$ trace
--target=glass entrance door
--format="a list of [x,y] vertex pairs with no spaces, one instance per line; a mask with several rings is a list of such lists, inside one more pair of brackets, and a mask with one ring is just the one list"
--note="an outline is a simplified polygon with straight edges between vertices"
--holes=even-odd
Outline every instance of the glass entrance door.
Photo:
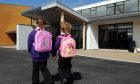
[[109,44],[108,48],[117,48],[118,42],[117,43],[118,40],[117,35],[117,31],[113,29],[109,29],[108,32],[108,43],[109,41],[108,45]]

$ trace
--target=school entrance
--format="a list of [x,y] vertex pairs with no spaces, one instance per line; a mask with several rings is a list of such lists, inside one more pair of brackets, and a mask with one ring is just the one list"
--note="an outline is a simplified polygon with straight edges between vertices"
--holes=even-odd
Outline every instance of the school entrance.
[[133,23],[120,23],[122,24],[117,24],[101,25],[99,27],[99,48],[110,49],[128,49],[129,47],[130,42],[132,41],[133,29]]

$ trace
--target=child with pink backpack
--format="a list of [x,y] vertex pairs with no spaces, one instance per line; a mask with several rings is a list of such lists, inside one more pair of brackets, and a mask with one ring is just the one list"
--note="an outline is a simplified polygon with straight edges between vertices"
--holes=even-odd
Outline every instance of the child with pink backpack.
[[52,48],[52,37],[51,33],[47,31],[44,29],[46,24],[46,22],[44,18],[39,18],[37,21],[37,28],[35,29],[31,32],[30,33],[28,37],[28,50],[31,55],[32,59],[33,66],[32,75],[32,84],[40,84],[39,78],[39,74],[40,70],[41,70],[45,83],[46,84],[53,84],[53,81],[50,73],[47,67],[47,59],[49,58],[49,54]]
[[[75,56],[76,50],[76,43],[74,39],[72,37],[70,33],[71,29],[71,24],[67,22],[61,22],[60,27],[61,25],[61,35],[58,36],[55,43],[56,52],[57,50],[59,55],[58,66],[58,70],[61,81],[61,84],[72,84],[74,82],[71,71],[72,66],[71,61],[74,56]],[[54,56],[56,55],[55,53]]]

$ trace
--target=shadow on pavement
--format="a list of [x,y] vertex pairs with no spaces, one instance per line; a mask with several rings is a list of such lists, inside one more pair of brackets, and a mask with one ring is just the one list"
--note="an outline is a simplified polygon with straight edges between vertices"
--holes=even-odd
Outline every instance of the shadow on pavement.
[[[81,74],[82,73],[77,72],[73,72],[72,76],[73,76],[74,81],[79,80],[81,80],[82,79]],[[52,75],[54,83],[52,84],[55,84],[55,81],[60,81],[59,73],[54,74],[56,75]],[[39,84],[45,84],[45,82],[43,81]]]
[[[73,76],[74,81],[77,80],[81,80],[82,79],[81,74],[82,73],[77,72],[73,72],[72,76]],[[56,81],[60,81],[59,73],[58,73],[54,75],[52,75],[55,82]]]

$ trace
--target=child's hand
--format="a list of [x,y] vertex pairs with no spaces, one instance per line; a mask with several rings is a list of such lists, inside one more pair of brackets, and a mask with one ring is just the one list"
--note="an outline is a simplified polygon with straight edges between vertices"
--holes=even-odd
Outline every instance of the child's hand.
[[52,59],[55,60],[56,60],[56,56],[53,56]]

